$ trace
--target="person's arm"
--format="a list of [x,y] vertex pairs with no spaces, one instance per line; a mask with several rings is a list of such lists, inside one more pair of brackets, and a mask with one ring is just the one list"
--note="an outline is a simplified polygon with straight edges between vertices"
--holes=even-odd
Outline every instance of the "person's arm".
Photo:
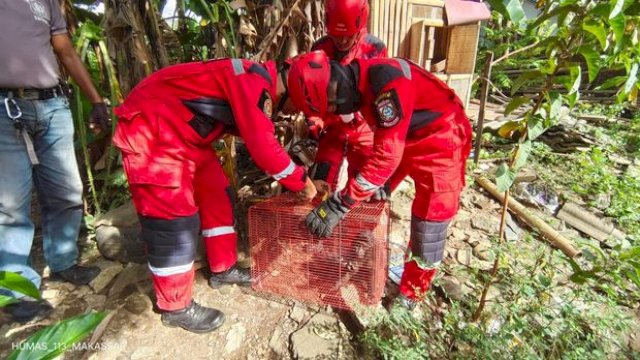
[[290,191],[299,192],[301,197],[306,201],[310,201],[316,196],[316,190],[314,185],[303,167],[295,164],[288,154],[278,142],[275,136],[275,128],[271,118],[273,110],[273,100],[270,91],[271,85],[262,76],[251,74],[243,74],[236,77],[228,90],[229,102],[232,108],[238,131],[254,163]]
[[86,68],[77,53],[67,33],[58,34],[52,35],[51,42],[54,52],[62,64],[92,104],[93,108],[89,116],[89,126],[93,131],[107,130],[109,115],[104,101],[96,89]]
[[368,159],[359,170],[357,175],[349,180],[341,195],[349,199],[355,204],[368,198],[384,185],[399,165],[403,155],[405,145],[405,141],[413,112],[414,100],[412,84],[410,80],[403,78],[392,82],[381,90],[373,105],[373,116],[376,116],[377,127],[374,134],[373,151]]

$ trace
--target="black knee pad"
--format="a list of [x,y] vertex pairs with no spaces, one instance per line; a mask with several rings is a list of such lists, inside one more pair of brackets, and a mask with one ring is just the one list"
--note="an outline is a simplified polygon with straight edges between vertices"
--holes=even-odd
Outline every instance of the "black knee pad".
[[190,264],[195,258],[197,246],[196,242],[198,238],[200,223],[198,214],[188,217],[183,217],[170,220],[151,218],[140,216],[140,220],[142,228],[141,237],[147,247],[148,263],[155,268],[165,268]]
[[421,258],[431,264],[436,264],[442,261],[446,243],[447,231],[450,221],[442,222],[433,222],[426,220],[421,220],[413,215],[411,222],[411,250],[413,255]]

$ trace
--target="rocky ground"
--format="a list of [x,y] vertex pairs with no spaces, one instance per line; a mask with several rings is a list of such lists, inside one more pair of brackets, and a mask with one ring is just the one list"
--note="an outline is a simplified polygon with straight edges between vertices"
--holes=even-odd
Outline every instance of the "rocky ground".
[[[65,318],[92,310],[109,312],[105,327],[97,331],[98,337],[92,351],[77,351],[65,354],[67,359],[281,359],[348,359],[359,358],[352,342],[353,336],[332,310],[325,307],[305,305],[294,301],[256,293],[252,290],[229,285],[213,290],[206,284],[207,270],[202,268],[197,274],[193,297],[203,304],[221,309],[226,315],[226,322],[220,329],[210,334],[196,335],[180,329],[163,327],[152,305],[153,293],[146,266],[135,262],[124,263],[106,260],[98,252],[94,241],[85,239],[82,249],[82,263],[100,265],[103,273],[88,286],[76,287],[68,284],[48,282],[46,268],[43,289],[43,296],[55,306],[55,311],[48,320],[35,324],[21,325],[9,322],[6,316],[0,318],[0,358],[7,356],[12,346],[44,326]],[[456,270],[464,267],[487,270],[492,267],[489,237],[497,233],[499,224],[499,204],[485,194],[470,187],[464,193],[460,212],[451,227],[446,254],[444,277],[440,281],[442,289],[453,299],[460,299],[479,286]],[[391,266],[401,264],[409,232],[410,210],[413,188],[409,179],[394,194],[392,200],[392,224],[389,242]],[[516,241],[524,234],[517,222],[510,218],[507,232],[509,241]],[[496,290],[491,290],[490,298],[500,296]],[[117,223],[105,221],[106,230]],[[131,228],[130,219],[121,227]],[[570,237],[573,230],[568,230],[564,233]]]

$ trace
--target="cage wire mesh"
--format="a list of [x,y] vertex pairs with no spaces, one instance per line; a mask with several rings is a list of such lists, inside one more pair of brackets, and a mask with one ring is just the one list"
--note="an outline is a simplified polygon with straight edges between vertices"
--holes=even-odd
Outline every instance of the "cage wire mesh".
[[256,291],[271,293],[301,301],[332,306],[343,309],[354,309],[360,306],[373,306],[379,302],[383,294],[387,271],[387,245],[389,229],[389,205],[385,202],[363,203],[351,211],[336,227],[331,237],[323,239],[317,238],[308,231],[304,223],[306,216],[317,204],[298,204],[292,194],[284,194],[252,206],[249,211],[249,240],[251,252],[253,287]]

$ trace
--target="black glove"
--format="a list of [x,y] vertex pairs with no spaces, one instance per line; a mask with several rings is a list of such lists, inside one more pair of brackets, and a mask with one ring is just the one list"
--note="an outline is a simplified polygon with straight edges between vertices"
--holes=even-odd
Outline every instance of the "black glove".
[[389,199],[390,197],[390,188],[388,184],[388,183],[383,186],[377,189],[371,196],[368,200],[368,202],[379,201],[385,201]]
[[106,103],[94,103],[91,111],[89,115],[89,128],[93,130],[97,129],[101,131],[109,131],[110,127],[109,112]]
[[306,225],[313,234],[319,237],[329,237],[332,233],[334,228],[347,213],[350,208],[343,203],[338,192],[337,192],[327,200],[323,202],[317,207],[309,213],[306,219]]

